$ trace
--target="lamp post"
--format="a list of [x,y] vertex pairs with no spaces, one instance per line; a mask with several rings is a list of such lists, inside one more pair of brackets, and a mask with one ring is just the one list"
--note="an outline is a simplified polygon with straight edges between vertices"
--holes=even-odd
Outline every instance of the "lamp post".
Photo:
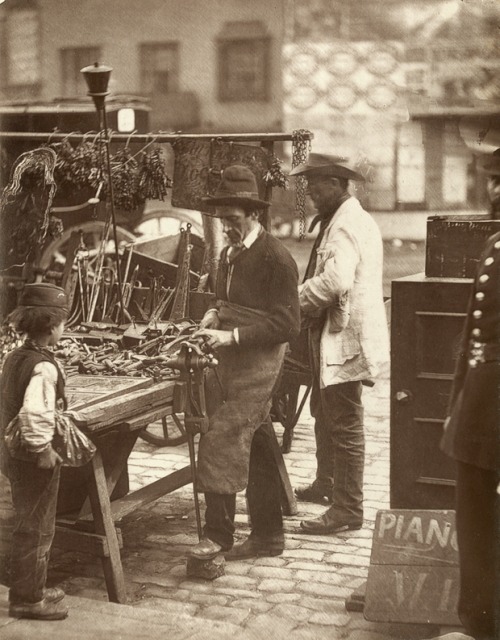
[[120,308],[120,322],[123,323],[125,318],[125,313],[123,303],[123,291],[121,274],[115,209],[110,156],[110,141],[105,104],[105,97],[109,95],[108,86],[112,68],[95,62],[94,64],[81,69],[89,90],[88,95],[92,97],[99,117],[99,128],[104,131],[108,179],[109,197],[114,240],[115,246],[115,257],[117,265],[118,297]]

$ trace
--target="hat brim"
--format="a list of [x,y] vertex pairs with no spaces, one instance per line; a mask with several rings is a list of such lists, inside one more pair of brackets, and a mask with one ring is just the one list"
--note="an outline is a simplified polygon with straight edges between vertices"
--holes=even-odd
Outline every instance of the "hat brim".
[[306,177],[313,175],[329,175],[333,177],[337,177],[360,182],[365,182],[365,178],[359,173],[347,167],[340,165],[332,165],[314,166],[307,163],[303,163],[298,165],[290,171],[289,176],[295,176],[302,175]]
[[500,157],[485,157],[479,159],[478,164],[478,170],[483,173],[490,175],[500,175]]
[[[238,196],[222,196],[220,197],[210,196],[200,198],[200,200],[203,204],[211,206],[241,206],[245,208],[252,208],[260,209],[269,207],[271,203],[266,201],[255,198],[249,198]],[[202,211],[203,214],[208,215],[217,216],[217,213]]]

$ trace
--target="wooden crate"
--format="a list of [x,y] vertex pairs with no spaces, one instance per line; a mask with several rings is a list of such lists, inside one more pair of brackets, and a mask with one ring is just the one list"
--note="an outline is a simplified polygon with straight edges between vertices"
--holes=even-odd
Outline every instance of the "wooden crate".
[[480,257],[488,237],[500,230],[500,220],[493,220],[485,216],[465,216],[436,216],[427,218],[426,258],[425,269],[425,276],[430,277],[474,278]]

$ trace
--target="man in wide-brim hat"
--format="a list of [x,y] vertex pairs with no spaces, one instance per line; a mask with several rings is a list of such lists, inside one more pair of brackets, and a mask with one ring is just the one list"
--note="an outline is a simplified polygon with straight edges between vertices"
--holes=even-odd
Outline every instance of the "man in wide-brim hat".
[[373,219],[349,192],[349,180],[364,181],[363,176],[348,164],[347,158],[311,153],[307,162],[294,168],[290,175],[304,176],[307,180],[307,191],[317,211],[312,227],[319,223],[319,231],[313,247],[304,282],[298,287],[303,329],[308,329],[311,366],[313,377],[311,412],[315,419],[317,470],[314,482],[295,491],[300,500],[332,504],[322,516],[301,522],[302,531],[315,534],[331,534],[347,529],[359,529],[363,523],[363,490],[364,444],[363,409],[361,395],[363,382],[372,381],[388,358],[388,334],[382,288],[383,246],[380,232]]
[[[300,321],[297,290],[298,280],[297,266],[285,246],[263,228],[259,220],[260,212],[270,204],[259,197],[256,178],[248,166],[234,165],[224,169],[221,181],[214,195],[205,199],[221,220],[229,245],[222,251],[216,282],[216,305],[206,313],[195,336],[203,337],[217,352],[219,385],[211,371],[207,379],[207,402],[210,421],[208,432],[201,435],[198,454],[198,490],[205,492],[206,514],[202,540],[189,551],[191,557],[203,560],[210,559],[224,551],[227,559],[278,555],[283,552],[284,540],[281,504],[281,481],[271,442],[275,437],[269,415],[272,395],[282,366],[286,343],[298,334]],[[233,546],[236,493],[246,488],[251,528],[251,534],[243,543]]]

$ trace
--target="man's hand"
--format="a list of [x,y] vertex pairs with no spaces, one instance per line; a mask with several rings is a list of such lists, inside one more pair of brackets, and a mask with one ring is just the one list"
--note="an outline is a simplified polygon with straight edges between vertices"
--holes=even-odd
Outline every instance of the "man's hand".
[[199,325],[200,329],[212,329],[216,330],[219,329],[221,323],[216,309],[209,309],[205,314]]
[[37,467],[44,469],[53,469],[57,465],[62,463],[62,459],[60,455],[50,446],[45,450],[38,455]]
[[205,341],[212,349],[216,349],[220,347],[229,346],[235,344],[234,335],[232,331],[209,329],[201,328],[192,335],[196,338],[202,337]]

